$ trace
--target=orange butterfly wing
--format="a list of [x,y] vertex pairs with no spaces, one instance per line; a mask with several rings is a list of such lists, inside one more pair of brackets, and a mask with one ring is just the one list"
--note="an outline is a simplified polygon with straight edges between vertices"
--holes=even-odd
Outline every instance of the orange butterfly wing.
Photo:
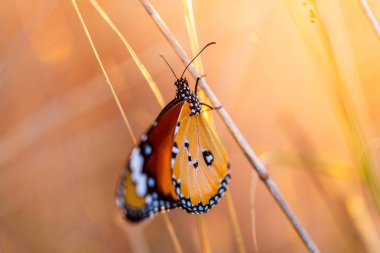
[[139,144],[132,150],[117,191],[117,203],[124,211],[126,218],[132,221],[140,221],[162,210],[174,208],[179,205],[178,198],[175,193],[175,189],[172,183],[171,166],[172,149],[176,124],[184,102],[179,100],[172,100],[162,111],[147,133],[142,136]]
[[197,114],[193,114],[189,103],[185,102],[182,108],[177,124],[174,141],[173,152],[176,156],[172,159],[173,179],[173,183],[175,187],[177,196],[180,200],[182,208],[191,213],[201,213],[206,212],[217,203],[226,190],[227,184],[230,178],[229,165],[227,154],[218,137],[210,127],[202,113]]

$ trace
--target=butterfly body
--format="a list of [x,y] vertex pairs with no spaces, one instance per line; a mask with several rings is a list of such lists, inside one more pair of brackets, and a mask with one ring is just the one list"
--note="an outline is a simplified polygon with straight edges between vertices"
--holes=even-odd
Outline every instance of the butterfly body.
[[[175,81],[176,91],[176,96],[161,112],[146,133],[142,136],[138,145],[132,149],[117,190],[117,204],[124,212],[125,216],[129,221],[136,222],[140,221],[162,211],[180,207],[190,213],[204,213],[211,209],[219,200],[225,191],[230,178],[229,165],[227,154],[218,137],[208,123],[202,111],[202,104],[195,93],[190,90],[187,80],[181,76]],[[210,43],[205,47],[215,43]]]

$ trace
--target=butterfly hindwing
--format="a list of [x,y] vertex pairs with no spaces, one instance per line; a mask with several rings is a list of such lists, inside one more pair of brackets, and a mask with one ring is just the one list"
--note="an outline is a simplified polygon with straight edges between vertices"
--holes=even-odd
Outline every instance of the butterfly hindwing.
[[226,190],[227,184],[230,178],[229,165],[227,154],[218,137],[208,123],[202,110],[201,105],[196,94],[190,91],[186,79],[182,77],[176,80],[176,98],[165,107],[151,127],[141,138],[140,143],[132,150],[117,190],[117,203],[122,208],[127,219],[135,222],[140,221],[157,213],[162,210],[171,209],[180,206],[188,212],[193,213],[202,213],[206,212],[217,203]]
[[229,166],[227,154],[218,137],[213,131],[202,114],[203,113],[194,113],[189,102],[185,102],[182,108],[176,127],[173,147],[172,170],[172,178],[176,193],[181,203],[181,207],[187,211],[193,213],[201,213],[206,212],[217,203],[225,191],[228,182],[230,178],[229,170]]
[[175,193],[175,189],[171,181],[171,167],[172,147],[175,129],[182,106],[184,102],[179,100],[172,100],[162,111],[147,133],[142,136],[139,145],[134,148],[131,153],[117,191],[117,203],[124,211],[126,218],[132,221],[140,221],[162,210],[175,208],[179,205],[178,198]]

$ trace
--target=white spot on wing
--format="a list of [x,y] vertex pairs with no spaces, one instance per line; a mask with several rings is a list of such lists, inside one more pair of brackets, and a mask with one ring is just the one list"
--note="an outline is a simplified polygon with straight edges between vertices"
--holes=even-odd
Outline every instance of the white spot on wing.
[[152,201],[152,196],[151,195],[147,195],[145,199],[146,204],[150,204]]
[[178,154],[179,150],[176,146],[174,146],[172,147],[172,151],[174,154]]
[[130,167],[132,171],[132,180],[135,181],[137,176],[141,174],[144,160],[143,157],[140,152],[140,148],[134,148],[131,155],[130,160]]
[[150,187],[154,187],[155,183],[155,180],[153,178],[149,178],[148,181],[149,188]]
[[137,178],[136,185],[136,190],[137,194],[139,197],[143,197],[146,194],[147,190],[147,176],[144,174],[139,174],[141,175]]
[[175,162],[175,158],[172,158],[171,161],[171,167],[174,168]]
[[142,173],[142,169],[144,161],[144,159],[140,152],[140,148],[134,148],[131,155],[129,165],[130,163],[130,168],[132,172],[132,180],[136,185],[136,192],[138,196],[142,197],[146,194],[147,190],[147,177],[146,175]]
[[210,164],[213,158],[214,157],[210,154],[205,157],[207,161],[208,164]]
[[179,126],[177,125],[175,129],[175,131],[174,135],[178,135],[177,134],[179,130]]
[[144,147],[145,156],[146,155],[150,155],[152,151],[151,145],[150,147],[147,143]]

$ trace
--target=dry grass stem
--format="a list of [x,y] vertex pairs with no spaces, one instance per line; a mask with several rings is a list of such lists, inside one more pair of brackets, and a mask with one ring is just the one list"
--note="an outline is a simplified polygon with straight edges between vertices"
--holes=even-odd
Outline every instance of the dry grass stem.
[[80,11],[76,2],[76,0],[72,0],[72,3],[83,27],[86,35],[88,39],[94,54],[97,60],[108,85],[111,91],[113,97],[121,114],[121,115],[128,130],[132,140],[135,145],[137,142],[136,138],[133,133],[132,129],[128,120],[124,112],[120,102],[111,82],[107,73],[100,58],[96,48],[93,42],[90,34],[84,21]]
[[[321,15],[319,8],[315,1],[310,1],[313,6],[318,23],[315,28],[318,38],[317,42],[322,46],[322,50],[321,55],[326,56],[326,61],[321,60],[316,53],[313,54],[319,62],[328,67],[329,74],[331,74],[331,86],[327,87],[331,90],[333,108],[340,125],[343,130],[348,145],[353,156],[356,160],[357,166],[359,166],[361,175],[371,196],[378,213],[380,213],[380,187],[375,174],[373,162],[368,151],[368,144],[362,126],[363,116],[368,113],[365,111],[359,111],[354,102],[354,96],[359,94],[354,94],[350,92],[349,85],[342,74],[339,67],[338,60],[334,52],[333,43],[324,20]],[[317,45],[312,41],[310,31],[301,26],[302,21],[296,22],[297,28],[302,29],[300,33],[302,37],[306,41],[306,45],[310,47],[312,53]],[[297,14],[291,1],[287,1],[289,8],[292,12],[293,19]],[[357,70],[355,66],[352,66],[351,72],[355,74]],[[356,85],[362,87],[361,81],[357,81]]]
[[253,171],[252,174],[251,179],[250,200],[251,214],[252,230],[253,244],[255,252],[259,252],[258,247],[257,238],[256,233],[257,235],[256,228],[256,214],[255,210],[256,194],[258,178],[256,174]]
[[[129,122],[123,109],[116,93],[106,71],[94,45],[90,34],[80,12],[77,4],[75,0],[72,0],[73,5],[77,13],[83,27],[88,38],[94,53],[101,68],[104,76],[109,87],[112,93],[114,99],[118,107],[122,117],[129,132],[131,138],[134,144],[137,145],[137,141],[135,136],[130,126]],[[183,253],[178,239],[176,235],[173,227],[166,213],[163,214],[165,221],[165,223],[176,250],[177,253]],[[102,15],[103,18],[107,17],[106,21],[110,20],[107,15],[103,12],[104,15]],[[95,0],[90,3],[96,4]],[[117,28],[116,30],[117,32],[121,35]],[[136,55],[135,56],[139,62],[140,62]],[[158,89],[155,91],[159,93]],[[128,44],[124,38],[123,42],[125,41]],[[138,64],[139,68],[141,66]],[[123,36],[120,37],[125,38]]]
[[89,0],[90,2],[99,13],[101,16],[111,28],[117,35],[120,39],[131,55],[134,61],[142,74],[147,81],[157,100],[161,107],[165,107],[165,102],[162,95],[159,90],[157,85],[148,71],[142,62],[138,57],[135,52],[126,39],[121,33],[119,30],[109,17],[97,2],[96,0]]
[[[192,4],[192,0],[183,0],[184,9],[185,17],[185,21],[189,38],[192,55],[196,55],[200,50],[198,37],[197,32],[196,25],[193,8]],[[203,74],[204,72],[203,64],[202,63],[201,56],[199,56],[198,58],[193,61],[195,67],[199,72]]]
[[[197,32],[195,19],[192,4],[192,0],[183,0],[184,10],[184,14],[187,31],[190,43],[191,52],[194,57],[200,50],[199,42]],[[193,62],[194,66],[201,75],[205,74],[202,61],[202,55],[199,55]],[[215,123],[211,111],[205,111],[203,114],[206,119],[212,128],[215,129]],[[207,104],[210,104],[210,100],[204,93],[203,89],[199,89],[198,96],[201,101]],[[206,75],[201,78],[206,79]]]
[[[316,188],[321,200],[328,209],[333,221],[336,225],[340,232],[341,239],[346,241],[347,246],[346,250],[352,249],[359,252],[364,249],[363,241],[361,240],[360,235],[361,235],[354,225],[347,212],[347,210],[344,206],[345,198],[339,198],[333,195],[331,187],[326,187],[326,186],[316,172],[318,171],[317,164],[311,159],[309,159],[301,153],[317,154],[317,149],[306,133],[305,129],[292,117],[284,117],[279,122],[282,127],[286,137],[299,153],[297,157],[304,168],[309,168],[305,171],[309,176],[311,182]],[[338,168],[329,168],[332,170],[336,170]],[[280,163],[283,165],[287,163]]]
[[380,26],[378,22],[366,0],[360,0],[360,2],[368,18],[371,23],[374,30],[379,38],[380,38]]
[[[91,3],[99,13],[106,22],[119,37],[122,41],[125,46],[130,53],[133,59],[141,72],[147,81],[161,107],[164,107],[165,103],[162,95],[157,87],[157,86],[150,74],[127,41],[105,12],[95,0],[90,0]],[[205,226],[203,218],[198,218],[198,228],[200,232],[201,238],[202,249],[206,252],[210,252],[210,247],[207,238],[207,234],[205,231]],[[177,253],[183,252],[180,246],[179,241],[175,233],[173,226],[170,221],[167,215],[164,213],[164,220],[169,232]],[[199,50],[199,44],[192,42],[195,52]],[[239,231],[238,232],[234,231],[241,236],[237,239],[238,243],[242,243],[241,232]],[[234,223],[234,229],[239,230],[237,223]],[[191,24],[193,28],[195,24],[193,18]],[[202,66],[199,58],[198,60],[198,66]],[[239,245],[239,249],[244,248],[244,245]],[[239,252],[245,252],[244,250]],[[231,207],[228,208],[231,210]]]
[[202,215],[198,215],[194,218],[196,219],[197,226],[201,243],[201,252],[204,253],[211,253],[211,249],[209,243],[207,239],[206,240],[207,236],[204,220]]
[[[183,0],[185,21],[190,42],[193,58],[200,50],[199,42],[198,38],[194,13],[193,9],[192,0]],[[227,201],[229,213],[231,219],[235,237],[239,251],[241,253],[246,253],[244,242],[242,236],[241,230],[238,222],[235,208],[231,194],[227,191]],[[193,63],[198,72],[203,74],[204,70],[201,55],[199,55]],[[215,124],[212,116],[211,111],[204,114],[205,117],[213,128],[215,129]],[[202,90],[200,90],[199,96],[201,100],[206,103],[209,103],[209,100]],[[207,238],[203,238],[203,240],[207,240]]]
[[226,192],[227,203],[230,216],[237,245],[239,253],[244,253],[247,251],[246,250],[243,239],[239,224],[238,219],[231,192]]
[[377,231],[378,229],[375,224],[371,218],[371,213],[362,197],[358,194],[353,193],[347,200],[346,203],[346,207],[352,218],[352,221],[355,225],[358,231],[361,238],[365,243],[367,252],[378,252],[380,246],[380,242]]
[[[273,180],[270,177],[265,167],[253,151],[247,141],[243,136],[225,109],[221,108],[218,112],[236,141],[251,164],[257,172],[260,178],[264,183],[291,223],[298,234],[310,252],[320,252],[308,234],[294,214],[281,194]],[[140,1],[146,10],[155,22],[158,27],[165,37],[169,42],[183,62],[186,64],[190,62],[190,60],[157,12],[150,3],[148,0],[141,0]],[[219,101],[214,94],[204,79],[200,79],[200,84],[211,101],[216,108],[221,105]],[[194,66],[190,65],[189,70],[195,78],[200,76]]]
[[176,253],[183,253],[183,251],[179,242],[178,238],[176,234],[173,226],[170,220],[168,215],[165,213],[164,212],[163,216],[165,223],[166,226],[168,230],[174,245]]

